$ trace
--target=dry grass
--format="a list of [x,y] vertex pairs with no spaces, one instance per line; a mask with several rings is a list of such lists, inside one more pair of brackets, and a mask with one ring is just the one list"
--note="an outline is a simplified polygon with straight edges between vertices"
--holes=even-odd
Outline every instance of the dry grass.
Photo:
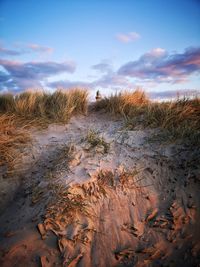
[[23,128],[25,127],[18,128],[16,124],[16,117],[14,116],[9,116],[5,114],[1,116],[0,117],[0,166],[5,165],[3,164],[7,163],[8,167],[12,167],[13,164],[16,158],[18,158],[19,148],[21,148],[30,140],[28,132]]
[[80,113],[82,114],[86,114],[87,112],[87,98],[88,94],[87,91],[80,89],[72,89],[74,90],[66,91],[57,91],[50,96],[46,101],[46,115],[48,119],[58,122],[67,122],[70,118],[72,115]]
[[96,110],[103,109],[115,115],[120,115],[125,117],[129,127],[133,128],[139,124],[143,125],[145,127],[160,128],[165,134],[168,138],[188,140],[190,144],[200,143],[200,98],[197,97],[192,99],[187,98],[179,99],[174,100],[174,101],[158,103],[159,102],[153,102],[148,99],[144,92],[137,90],[135,92],[127,93],[128,92],[112,95],[108,98],[104,98],[96,103],[94,109]]
[[182,138],[190,140],[190,142],[195,143],[200,143],[200,99],[198,98],[192,100],[186,99],[172,101],[167,103],[153,103],[147,106],[144,112],[144,126],[159,127],[166,130],[170,136],[176,139],[178,138]]
[[184,98],[186,99],[172,101],[163,103],[150,103],[134,111],[129,118],[128,123],[132,128],[138,124],[137,119],[144,127],[159,128],[162,130],[161,135],[166,138],[170,140],[176,140],[178,139],[188,143],[189,144],[200,144],[200,99],[197,98],[192,100]]
[[1,95],[0,93],[0,111],[1,113],[5,113],[9,111],[9,112],[13,112],[14,110],[14,98],[13,94],[3,94]]
[[21,118],[29,120],[35,120],[37,119],[42,120],[45,122],[68,122],[72,115],[79,113],[87,113],[87,98],[88,94],[86,90],[80,89],[73,89],[71,90],[57,90],[52,94],[41,91],[30,91],[24,92],[15,96],[11,94],[0,95],[0,113],[15,114]]
[[140,90],[137,90],[133,92],[121,92],[117,94],[113,95],[107,98],[103,98],[102,100],[96,102],[94,108],[96,110],[104,109],[109,112],[113,114],[118,114],[122,115],[126,117],[130,115],[135,109],[135,108],[143,106],[148,104],[149,103],[149,99],[148,98],[144,92]]
[[115,180],[114,173],[112,171],[108,170],[100,170],[97,176],[97,181],[99,185],[103,186],[105,185],[113,187],[114,185],[114,181],[115,183],[114,178]]
[[103,153],[108,153],[110,148],[110,143],[106,142],[104,138],[102,136],[101,137],[97,131],[93,130],[90,129],[88,132],[85,140],[90,144],[91,148],[99,147],[100,149],[102,146],[103,150]]
[[79,113],[86,114],[87,112],[87,98],[88,94],[86,90],[80,89],[73,89],[64,91],[60,90],[56,91],[52,94],[41,91],[30,91],[24,92],[15,96],[11,94],[6,94],[0,95],[0,165],[5,165],[6,163],[10,166],[13,164],[19,150],[29,139],[28,131],[23,129],[35,125],[45,126],[52,122],[67,123],[72,115]]

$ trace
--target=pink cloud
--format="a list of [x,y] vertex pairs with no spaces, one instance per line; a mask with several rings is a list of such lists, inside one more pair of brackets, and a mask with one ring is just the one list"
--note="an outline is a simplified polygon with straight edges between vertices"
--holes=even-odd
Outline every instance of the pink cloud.
[[54,75],[64,73],[73,73],[76,67],[75,63],[71,61],[59,62],[50,61],[40,62],[35,62],[33,61],[24,63],[19,61],[5,60],[0,59],[0,66],[6,71],[0,71],[0,81],[1,89],[8,88],[12,89],[13,88],[19,89],[23,90],[24,89],[33,87],[42,86],[43,82],[48,78]]
[[43,46],[36,44],[28,44],[27,47],[35,52],[40,52],[38,53],[42,52],[47,53],[51,53],[55,50],[53,48],[45,46]]
[[159,82],[168,82],[177,83],[181,81],[185,80],[192,74],[196,73],[200,73],[200,48],[195,48],[191,47],[186,49],[183,53],[177,53],[169,55],[164,49],[158,48],[154,49],[149,52],[144,54],[137,60],[128,62],[119,68],[118,74],[128,77],[143,79],[150,80],[155,80]]
[[126,43],[133,42],[141,38],[140,34],[139,34],[136,32],[130,32],[128,33],[118,33],[116,36],[117,39],[121,42]]

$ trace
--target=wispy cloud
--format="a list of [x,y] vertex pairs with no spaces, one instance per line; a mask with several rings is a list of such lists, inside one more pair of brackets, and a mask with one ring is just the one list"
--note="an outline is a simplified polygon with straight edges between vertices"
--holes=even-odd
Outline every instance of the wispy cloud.
[[193,89],[183,89],[177,90],[177,89],[175,90],[171,90],[157,91],[153,91],[149,92],[149,96],[153,99],[170,99],[178,97],[188,96],[189,97],[199,95],[199,92],[197,90]]
[[[141,87],[142,86],[148,86],[148,88],[151,83],[154,87],[162,83],[174,83],[178,84],[186,82],[191,74],[198,73],[200,70],[200,48],[187,48],[184,53],[180,54],[180,53],[169,54],[165,49],[160,48],[156,48],[142,55],[138,60],[129,62],[124,65],[120,67],[118,71],[113,70],[112,66],[110,64],[101,62],[91,67],[96,70],[101,74],[100,77],[90,82],[76,81],[71,82],[69,80],[53,82],[48,84],[51,87],[67,87],[80,86],[87,87],[93,89],[99,88],[116,89],[131,89],[135,88],[139,83]],[[151,95],[156,98],[160,97],[164,98],[172,96],[173,98],[175,95],[175,91],[165,91],[165,93],[157,93],[155,92]]]
[[91,83],[92,87],[112,88],[113,89],[125,89],[132,88],[134,87],[133,83],[129,81],[129,79],[125,77],[114,72],[110,73],[108,73],[104,75],[98,79],[94,81]]
[[112,69],[112,68],[111,64],[102,62],[97,64],[96,64],[91,67],[93,69],[101,73],[106,73],[111,71]]
[[128,77],[139,78],[137,79],[155,80],[158,82],[167,82],[176,83],[186,81],[191,74],[198,73],[200,72],[200,47],[195,48],[191,47],[186,49],[183,53],[179,53],[169,54],[163,49],[159,48],[154,49],[151,51],[141,56],[138,60],[129,62],[120,67],[118,71],[118,74]]
[[55,50],[54,49],[50,47],[44,46],[37,44],[27,44],[26,47],[31,50],[35,52],[42,53],[51,53]]
[[115,72],[112,65],[110,63],[100,62],[101,63],[92,66],[92,69],[96,70],[100,73],[102,74],[99,78],[95,80],[90,83],[90,86],[94,88],[96,87],[109,88],[118,89],[124,87],[129,88],[133,87],[133,85],[129,80],[128,78]]
[[120,75],[113,71],[110,70],[106,73],[105,73],[100,77],[90,82],[80,81],[76,81],[62,80],[53,82],[49,82],[47,85],[50,87],[55,88],[63,88],[78,87],[82,87],[90,89],[104,88],[105,89],[125,89],[132,88],[134,87],[133,83],[129,81],[129,79],[121,75]]
[[59,80],[61,81],[56,81],[47,83],[47,86],[55,89],[56,88],[72,88],[76,87],[87,88],[92,88],[91,83],[82,81],[77,81],[63,80]]
[[[39,87],[66,88],[71,87],[84,87],[90,89],[107,89],[111,90],[132,89],[136,87],[136,85],[145,86],[149,88],[152,88],[162,83],[174,84],[172,83],[186,83],[192,74],[200,73],[200,48],[189,47],[182,53],[176,53],[170,54],[165,50],[161,48],[156,48],[144,54],[137,60],[128,62],[120,67],[118,70],[115,70],[109,62],[103,61],[90,67],[97,72],[98,77],[95,75],[92,80],[88,81],[84,80],[77,80],[73,81],[68,79],[63,79],[59,81],[50,82],[50,78],[56,75],[64,73],[73,73],[76,67],[75,63],[70,61],[58,63],[53,61],[37,62],[33,61],[24,63],[20,61],[8,60],[0,59],[0,88],[3,89],[9,88],[14,90]],[[172,94],[173,92],[166,91],[165,96]],[[154,96],[156,97],[156,92],[154,92]]]
[[11,49],[4,47],[1,44],[0,47],[0,56],[5,57],[12,56],[20,56],[24,54],[33,53],[47,53],[49,54],[53,52],[54,50],[54,49],[50,47],[44,46],[37,44],[18,44],[17,47],[17,49]]
[[22,54],[24,53],[21,51],[16,50],[8,49],[0,45],[0,55],[3,56],[18,56]]
[[0,59],[0,66],[6,71],[1,71],[0,75],[1,85],[2,90],[5,87],[13,89],[24,89],[32,87],[41,87],[44,81],[48,78],[54,75],[62,73],[73,73],[76,67],[75,63],[71,61],[65,62],[60,63],[51,61],[45,62],[31,62],[23,63],[18,61],[4,60]]
[[136,32],[131,32],[127,33],[118,33],[116,36],[116,37],[120,42],[127,43],[133,42],[141,38],[140,34]]

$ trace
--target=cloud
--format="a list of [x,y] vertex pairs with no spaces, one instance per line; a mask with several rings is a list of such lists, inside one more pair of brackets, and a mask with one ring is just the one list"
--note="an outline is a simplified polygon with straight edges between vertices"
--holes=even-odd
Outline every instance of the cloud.
[[108,63],[104,62],[102,62],[98,64],[92,66],[92,69],[96,70],[102,74],[103,75],[99,78],[90,83],[90,87],[96,88],[94,87],[111,88],[116,89],[124,87],[128,88],[133,87],[133,84],[127,78],[122,75],[116,73],[113,69],[112,65]]
[[110,73],[108,73],[104,75],[98,79],[92,82],[91,85],[93,87],[111,88],[115,89],[133,88],[133,83],[130,82],[129,79],[123,76],[119,75],[114,72]]
[[24,89],[32,87],[41,87],[44,81],[48,78],[54,75],[62,73],[73,73],[76,67],[74,62],[69,62],[71,61],[59,63],[51,61],[45,62],[30,62],[24,63],[17,61],[6,60],[0,59],[0,66],[6,71],[1,71],[0,75],[1,79],[1,88],[5,88],[7,87],[17,89]]
[[75,81],[63,80],[59,80],[61,81],[56,81],[47,83],[47,87],[48,86],[52,88],[74,88],[78,87],[85,88],[91,88],[91,84],[83,81]]
[[157,91],[153,91],[149,92],[149,95],[151,99],[170,99],[178,97],[188,96],[189,97],[199,95],[199,92],[197,90],[193,89],[181,89],[179,90],[171,90]]
[[100,78],[90,82],[78,81],[74,81],[64,80],[52,82],[48,83],[47,85],[52,88],[64,88],[81,87],[91,89],[101,88],[108,89],[115,89],[134,88],[133,83],[130,82],[127,78],[116,74],[117,73],[111,72],[113,73],[109,73],[105,74],[101,77]]
[[101,73],[106,73],[112,71],[112,66],[110,64],[106,63],[102,63],[104,62],[97,64],[92,66],[91,68],[100,72]]
[[21,51],[14,50],[5,48],[1,46],[0,47],[0,56],[18,56],[22,54],[24,53]]
[[51,53],[55,50],[53,48],[45,46],[43,46],[36,44],[28,44],[26,45],[27,47],[28,48],[35,52],[42,53]]
[[43,46],[36,44],[18,44],[18,49],[10,49],[6,48],[1,45],[0,46],[0,56],[4,56],[2,57],[9,56],[20,56],[24,54],[27,54],[32,52],[37,53],[49,53],[49,54],[53,52],[54,50],[53,48],[45,46]]
[[198,48],[190,47],[185,50],[184,53],[176,53],[169,55],[164,49],[158,48],[154,49],[151,51],[141,56],[138,60],[129,62],[120,67],[118,71],[118,74],[129,77],[152,81],[155,80],[158,82],[163,82],[178,83],[184,81],[186,81],[191,74],[198,73],[200,72],[200,47]]
[[121,42],[126,43],[133,42],[141,38],[140,34],[139,34],[136,32],[130,32],[128,33],[118,33],[116,36],[117,39]]
[[111,65],[106,60],[92,66],[92,69],[97,71],[98,76],[96,78],[96,75],[88,81],[80,80],[75,81],[62,79],[64,80],[49,82],[52,76],[64,73],[73,73],[76,67],[74,62],[69,61],[60,63],[52,61],[38,62],[33,61],[24,63],[19,61],[0,59],[0,88],[3,89],[22,90],[27,88],[44,87],[60,88],[81,87],[95,89],[110,90],[133,89],[138,85],[152,88],[162,83],[175,84],[185,83],[192,74],[200,73],[200,48],[189,47],[182,53],[176,53],[170,54],[165,50],[161,48],[156,48],[144,54],[137,60],[128,62],[120,67],[116,72]]
[[106,62],[108,61],[106,60],[103,61],[97,64],[91,66],[91,68],[99,72],[100,73],[100,77],[88,82],[82,81],[75,81],[63,80],[51,82],[50,81],[47,85],[52,88],[64,88],[81,87],[91,89],[103,88],[106,89],[118,89],[126,87],[127,88],[133,88],[133,83],[130,82],[129,79],[123,76],[116,73],[113,69],[112,65]]

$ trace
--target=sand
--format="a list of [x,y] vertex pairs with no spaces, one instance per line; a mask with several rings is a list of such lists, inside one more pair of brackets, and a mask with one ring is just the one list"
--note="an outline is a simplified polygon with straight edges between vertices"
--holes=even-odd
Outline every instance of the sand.
[[[199,198],[200,186],[199,147],[190,148],[180,144],[173,144],[165,143],[157,136],[158,130],[143,129],[127,130],[122,120],[111,118],[103,113],[90,113],[86,116],[79,116],[73,117],[68,125],[50,125],[48,129],[32,131],[33,143],[26,150],[16,166],[16,176],[14,173],[3,189],[7,197],[2,197],[1,205],[2,209],[0,220],[0,257],[1,266],[40,266],[44,267],[51,266],[103,266],[200,266],[200,203]],[[97,131],[110,145],[109,153],[103,153],[102,146],[91,147],[86,138],[89,129]],[[16,186],[9,192],[9,183],[13,181]]]

